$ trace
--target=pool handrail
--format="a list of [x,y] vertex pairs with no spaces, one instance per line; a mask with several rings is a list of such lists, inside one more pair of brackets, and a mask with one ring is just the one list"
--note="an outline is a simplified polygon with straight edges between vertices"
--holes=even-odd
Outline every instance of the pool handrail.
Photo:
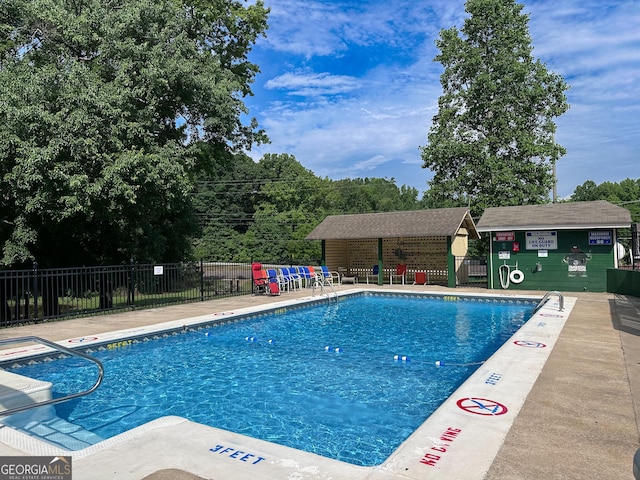
[[98,377],[93,386],[86,390],[76,393],[69,394],[64,396],[47,400],[32,403],[0,411],[0,416],[6,416],[39,407],[49,405],[60,403],[76,398],[90,394],[100,386],[104,376],[104,368],[101,362],[97,359],[79,351],[74,350],[37,336],[25,336],[6,339],[0,339],[0,346],[15,343],[35,342],[43,344],[72,356],[77,356],[88,360],[95,363],[99,369]]
[[537,305],[534,310],[534,314],[536,312],[546,304],[549,300],[551,295],[557,295],[559,300],[559,311],[563,311],[564,309],[564,299],[562,295],[559,291],[548,291],[543,297]]
[[329,292],[325,290],[325,285],[329,286],[333,293],[333,297],[338,303],[338,296],[333,286],[332,278],[331,281],[327,281],[323,274],[318,274],[320,275],[316,275],[315,280],[313,284],[312,296],[316,296],[315,295],[316,286],[320,288],[322,294],[324,294],[329,301],[331,297]]

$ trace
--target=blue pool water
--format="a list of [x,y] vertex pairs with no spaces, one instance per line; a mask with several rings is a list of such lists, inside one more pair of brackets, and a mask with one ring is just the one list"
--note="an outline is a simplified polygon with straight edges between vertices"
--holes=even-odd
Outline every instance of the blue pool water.
[[[106,438],[166,415],[178,415],[200,423],[267,440],[358,465],[370,466],[380,464],[461,384],[529,318],[534,304],[510,304],[436,298],[361,295],[339,302],[292,309],[217,326],[208,327],[164,338],[92,353],[104,363],[105,377],[102,386],[89,396],[55,406],[58,416]],[[55,397],[88,388],[95,379],[95,368],[74,358],[20,367],[15,373],[53,382]],[[436,361],[444,362],[444,367],[436,367]],[[458,363],[471,366],[447,366]]]

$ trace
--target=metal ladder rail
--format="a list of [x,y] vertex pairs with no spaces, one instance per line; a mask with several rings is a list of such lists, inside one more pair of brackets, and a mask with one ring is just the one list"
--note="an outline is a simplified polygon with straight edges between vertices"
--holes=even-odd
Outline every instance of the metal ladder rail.
[[93,362],[97,365],[99,371],[97,380],[92,387],[84,391],[67,395],[60,397],[29,404],[5,410],[0,412],[0,416],[5,416],[10,415],[35,408],[42,406],[50,405],[60,403],[89,394],[96,390],[100,385],[104,376],[104,368],[101,362],[97,359],[78,351],[67,348],[58,344],[36,336],[25,336],[8,339],[0,339],[0,346],[15,343],[35,342],[43,344],[72,356],[77,356]]
[[[313,287],[313,291],[312,296],[315,296],[315,290],[316,286],[319,286],[322,293],[323,294],[329,299],[331,298],[330,294],[326,291],[324,287],[325,283],[324,278],[320,281],[318,276],[316,276]],[[329,285],[333,293],[333,298],[335,298],[337,304],[338,300],[338,297],[333,286],[332,282],[326,282],[327,285]]]
[[540,308],[545,305],[547,301],[549,301],[551,295],[557,295],[559,300],[559,311],[563,311],[564,309],[564,299],[562,294],[558,291],[548,291],[543,297],[540,301],[535,308],[533,313],[537,312]]

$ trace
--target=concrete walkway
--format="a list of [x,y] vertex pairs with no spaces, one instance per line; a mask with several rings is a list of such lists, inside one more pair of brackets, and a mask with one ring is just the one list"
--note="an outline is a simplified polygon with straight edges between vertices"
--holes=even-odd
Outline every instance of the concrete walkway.
[[[640,303],[638,299],[619,297],[610,294],[570,293],[579,298],[550,357],[508,435],[485,480],[554,479],[599,480],[632,479],[632,457],[639,445],[639,428],[634,406],[640,399],[640,322],[637,307]],[[637,325],[639,329],[619,330],[621,323]]]
[[[546,364],[507,436],[485,479],[490,480],[547,479],[576,479],[632,480],[632,457],[640,445],[638,420],[635,413],[640,407],[640,299],[601,293],[567,293],[578,300]],[[146,310],[68,320],[0,330],[1,339],[35,334],[53,341],[164,322],[279,301],[283,299],[310,295],[306,292],[285,293],[282,297],[247,296]],[[186,463],[182,470],[160,470],[148,476],[144,480],[196,480],[202,477],[189,473],[189,467]],[[484,290],[447,289],[443,287],[427,287],[427,291],[452,292],[472,291],[488,293]],[[424,286],[405,286],[408,291],[426,291]],[[509,291],[508,294],[532,294],[541,296],[541,292]]]

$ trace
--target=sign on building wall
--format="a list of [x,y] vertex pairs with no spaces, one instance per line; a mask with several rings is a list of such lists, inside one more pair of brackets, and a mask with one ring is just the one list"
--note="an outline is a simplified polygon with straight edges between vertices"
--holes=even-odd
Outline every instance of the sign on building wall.
[[589,245],[612,245],[613,239],[612,231],[589,231]]
[[526,232],[526,250],[553,250],[558,249],[557,235],[557,231],[534,231],[530,232]]
[[498,242],[503,242],[514,241],[515,239],[515,232],[513,231],[509,231],[507,232],[495,232],[495,241]]

